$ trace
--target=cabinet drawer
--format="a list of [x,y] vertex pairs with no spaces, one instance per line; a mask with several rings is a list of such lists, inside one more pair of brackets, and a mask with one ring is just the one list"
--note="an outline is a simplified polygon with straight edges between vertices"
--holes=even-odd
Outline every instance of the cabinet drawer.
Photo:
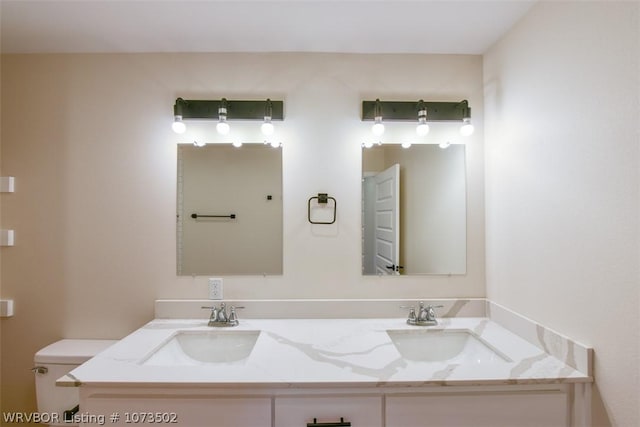
[[275,399],[275,427],[305,427],[316,418],[318,423],[337,422],[342,417],[345,422],[350,422],[352,427],[382,427],[382,398],[377,396],[373,397],[358,396],[332,397],[321,396],[317,397],[280,397]]
[[423,426],[458,427],[566,427],[568,420],[567,394],[560,392],[516,392],[514,393],[445,394],[413,396],[388,396],[386,400],[386,427],[419,427]]
[[[135,396],[135,398],[111,397],[89,397],[81,411],[93,414],[105,414],[108,426],[119,426],[148,425],[152,423],[159,425],[229,427],[271,427],[271,398],[246,398],[224,397],[206,398],[166,395],[168,396]],[[119,420],[115,421],[108,416],[115,413],[119,414]],[[90,426],[96,424],[86,423]],[[158,416],[157,420],[152,418]]]

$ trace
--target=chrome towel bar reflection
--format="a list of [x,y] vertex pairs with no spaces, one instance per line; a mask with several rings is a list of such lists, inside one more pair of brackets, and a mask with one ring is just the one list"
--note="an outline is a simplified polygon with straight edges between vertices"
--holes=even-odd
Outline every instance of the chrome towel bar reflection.
[[236,218],[236,214],[222,215],[204,215],[195,213],[191,213],[191,218],[195,219],[202,218],[227,218],[234,219]]

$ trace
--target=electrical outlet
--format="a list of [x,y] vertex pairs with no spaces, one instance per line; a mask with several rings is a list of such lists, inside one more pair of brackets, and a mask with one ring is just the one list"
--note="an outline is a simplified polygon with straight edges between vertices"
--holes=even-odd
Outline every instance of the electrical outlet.
[[208,278],[209,292],[209,299],[215,300],[219,300],[223,299],[223,278]]

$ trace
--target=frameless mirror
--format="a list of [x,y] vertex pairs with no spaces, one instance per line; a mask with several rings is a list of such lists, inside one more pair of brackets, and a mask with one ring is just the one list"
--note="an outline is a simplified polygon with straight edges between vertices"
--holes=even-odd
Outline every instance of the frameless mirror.
[[225,144],[200,146],[178,145],[177,204],[177,275],[282,275],[282,162],[281,149],[261,144],[246,144],[238,148]]
[[365,275],[466,274],[466,194],[465,145],[451,145],[445,149],[435,145],[413,145],[409,148],[403,148],[399,145],[385,144],[369,148],[363,148],[362,211],[363,236],[362,243],[362,271]]

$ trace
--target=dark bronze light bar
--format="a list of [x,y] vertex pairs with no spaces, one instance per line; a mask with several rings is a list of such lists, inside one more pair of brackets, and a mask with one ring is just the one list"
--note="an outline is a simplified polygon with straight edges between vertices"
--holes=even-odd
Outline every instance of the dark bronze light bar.
[[224,103],[227,111],[226,119],[231,121],[236,120],[256,120],[263,121],[265,117],[265,111],[269,110],[271,113],[271,120],[277,121],[284,119],[284,101],[270,100],[230,100],[226,99],[214,100],[186,100],[182,98],[177,98],[174,105],[174,116],[181,116],[182,119],[204,119],[219,120],[219,109]]
[[362,101],[362,121],[374,121],[377,113],[382,118],[384,122],[403,121],[416,122],[420,110],[426,108],[427,114],[426,119],[431,122],[440,121],[456,121],[460,122],[466,118],[470,118],[471,110],[467,100],[456,102],[439,102],[417,101],[385,101],[376,100],[372,101]]

